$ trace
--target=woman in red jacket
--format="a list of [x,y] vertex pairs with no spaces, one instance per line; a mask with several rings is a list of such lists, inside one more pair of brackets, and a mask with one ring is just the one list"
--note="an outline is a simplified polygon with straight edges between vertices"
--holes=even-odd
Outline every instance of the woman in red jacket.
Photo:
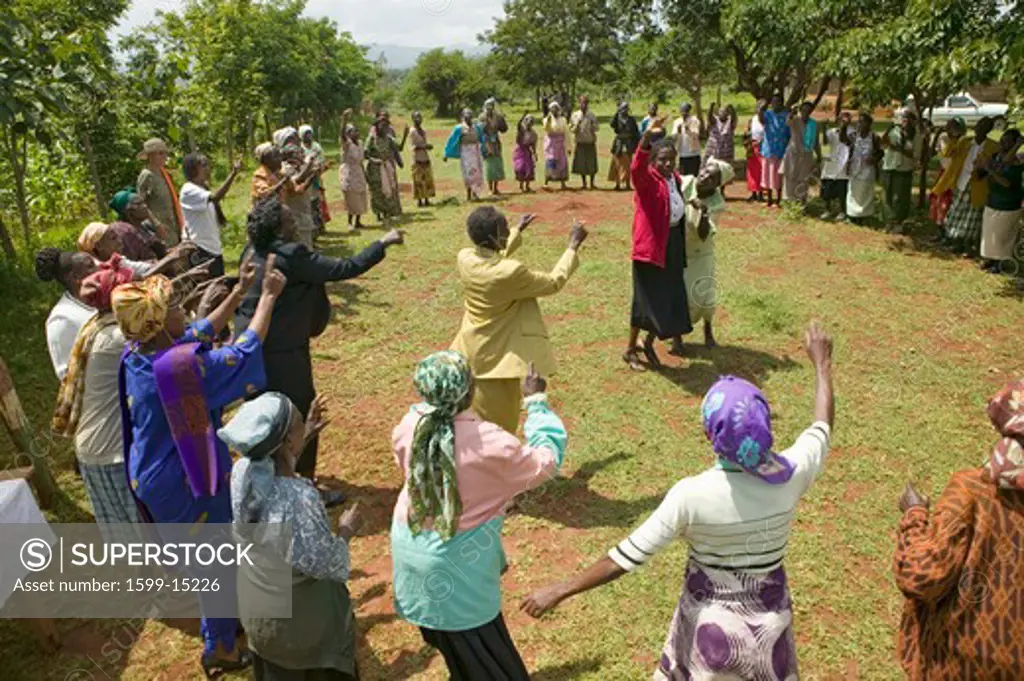
[[[652,132],[663,127],[658,120],[645,131],[631,165],[631,176],[635,190],[632,258],[633,264],[633,295],[629,343],[622,359],[635,371],[645,370],[637,353],[642,349],[651,368],[661,368],[661,363],[654,348],[654,340],[673,338],[681,348],[681,336],[692,331],[685,286],[682,282],[686,259],[683,230],[686,218],[686,201],[683,179],[676,169],[676,153],[672,138],[665,138],[652,145]],[[642,348],[636,347],[641,329],[647,333]]]

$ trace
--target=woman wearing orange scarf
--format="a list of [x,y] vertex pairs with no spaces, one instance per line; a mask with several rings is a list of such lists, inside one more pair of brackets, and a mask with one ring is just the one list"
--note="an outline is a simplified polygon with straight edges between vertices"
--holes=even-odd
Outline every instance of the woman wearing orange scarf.
[[141,196],[152,213],[166,230],[167,234],[166,242],[169,247],[179,243],[181,239],[181,232],[184,221],[178,197],[178,191],[169,172],[165,167],[169,152],[165,143],[156,137],[145,142],[142,152],[137,156],[148,164],[142,170],[137,180],[137,193]]

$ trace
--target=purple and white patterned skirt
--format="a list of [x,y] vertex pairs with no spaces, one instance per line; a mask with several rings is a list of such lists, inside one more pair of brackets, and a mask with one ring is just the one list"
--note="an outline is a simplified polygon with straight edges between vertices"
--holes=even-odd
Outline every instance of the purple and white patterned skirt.
[[744,679],[750,681],[797,681],[798,673],[792,622],[791,601],[785,573],[782,566],[766,574],[708,568],[692,560],[688,563],[685,583],[661,657],[657,678],[663,677],[672,681]]

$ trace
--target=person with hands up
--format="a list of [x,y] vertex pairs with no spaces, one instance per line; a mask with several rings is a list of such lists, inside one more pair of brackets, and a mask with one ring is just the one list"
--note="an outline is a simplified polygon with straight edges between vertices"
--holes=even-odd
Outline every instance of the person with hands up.
[[682,479],[671,488],[658,508],[639,528],[586,570],[564,581],[532,592],[522,603],[520,608],[533,617],[539,617],[566,599],[615,580],[639,568],[679,536],[689,544],[689,558],[681,594],[654,678],[663,680],[679,678],[751,678],[749,670],[771,670],[777,680],[796,678],[797,668],[791,599],[783,563],[798,501],[820,473],[829,448],[834,411],[831,361],[833,340],[814,322],[805,333],[804,347],[814,367],[816,390],[813,422],[787,450],[775,452],[769,403],[756,386],[736,376],[723,376],[708,390],[701,407],[702,426],[715,454],[714,465],[703,473]]
[[568,438],[565,426],[549,405],[546,382],[532,362],[526,366],[521,389],[526,417],[523,442],[502,427],[485,419],[471,407],[479,384],[465,356],[450,350],[432,354],[418,364],[412,381],[422,401],[412,407],[393,432],[395,460],[405,481],[395,506],[390,535],[394,574],[394,602],[397,615],[420,628],[423,641],[441,651],[453,681],[496,679],[528,681],[529,674],[511,638],[501,612],[500,576],[507,564],[501,540],[506,503],[554,476],[562,465]]
[[476,387],[473,408],[481,418],[499,425],[511,433],[518,430],[521,398],[520,382],[526,373],[528,363],[532,361],[543,375],[555,374],[557,365],[538,301],[540,297],[553,295],[563,288],[579,264],[578,250],[589,234],[578,220],[571,226],[568,247],[550,272],[533,271],[512,256],[521,245],[523,232],[535,219],[534,215],[523,215],[516,228],[510,230],[506,216],[491,205],[473,210],[467,221],[467,231],[473,246],[459,251],[457,262],[458,274],[464,288],[464,317],[451,348],[466,357],[476,377]]
[[[279,271],[287,277],[287,283],[278,300],[263,349],[267,376],[267,389],[282,392],[296,405],[303,417],[307,417],[316,393],[313,380],[310,340],[324,331],[329,321],[331,309],[325,286],[327,282],[346,280],[360,276],[383,260],[389,247],[404,244],[404,232],[392,229],[382,238],[351,258],[334,258],[311,250],[297,240],[297,226],[292,212],[273,194],[254,205],[248,217],[249,242],[243,253],[260,271],[248,289],[234,320],[235,334],[241,333],[253,323],[259,300],[262,281],[268,272]],[[315,477],[317,456],[317,438],[312,439],[297,463],[297,472],[311,478]],[[340,492],[328,491],[326,499],[329,506],[341,503]]]
[[[351,570],[349,545],[364,523],[358,503],[344,512],[333,533],[326,509],[313,483],[294,470],[311,430],[320,431],[327,423],[319,399],[305,424],[299,409],[281,392],[267,392],[242,406],[232,420],[217,432],[219,439],[242,455],[230,471],[234,535],[242,542],[255,544],[253,552],[259,558],[238,568],[239,610],[253,660],[253,676],[257,679],[276,679],[353,681],[357,679],[355,615],[347,585]],[[290,594],[291,617],[283,627],[281,619],[265,617],[266,607],[254,607],[282,588],[277,571],[288,570]],[[291,529],[287,534],[279,530],[286,522]]]
[[[949,681],[964,679],[1019,679],[1024,671],[1019,651],[1024,635],[1024,614],[1019,606],[1024,600],[1024,563],[1017,552],[1024,543],[1024,380],[1016,379],[1001,388],[987,403],[987,415],[998,436],[983,465],[956,471],[934,505],[909,482],[899,500],[900,519],[893,567],[896,585],[905,598],[898,640],[899,657],[907,679]],[[984,448],[964,453],[971,461],[983,453]]]
[[182,169],[186,182],[181,188],[179,200],[184,221],[183,237],[199,246],[191,262],[192,267],[212,260],[211,275],[217,277],[225,274],[220,230],[227,222],[220,205],[233,184],[241,168],[239,160],[233,163],[231,171],[223,184],[215,190],[210,191],[211,170],[209,158],[198,152],[186,155],[182,161]]

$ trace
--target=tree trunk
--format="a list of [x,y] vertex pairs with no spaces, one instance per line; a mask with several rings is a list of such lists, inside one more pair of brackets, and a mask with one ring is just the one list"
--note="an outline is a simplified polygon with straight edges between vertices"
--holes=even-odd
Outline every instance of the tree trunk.
[[822,78],[816,98],[813,101],[813,106],[812,111],[817,109],[817,108],[827,91],[831,81],[831,76],[826,76]]
[[234,162],[234,143],[232,122],[229,117],[226,124],[226,141],[227,157],[229,166]]
[[[934,151],[930,140],[927,136],[923,139],[922,150],[924,158],[922,159],[919,182],[918,209],[922,209],[926,204],[927,200],[927,180],[928,168]],[[925,116],[925,111],[931,112],[936,104],[937,98],[935,94],[931,93],[928,99],[927,109],[923,109],[919,110],[919,131],[924,129],[920,122]],[[938,140],[938,134],[934,137]]]
[[272,139],[272,132],[269,117],[265,111],[263,117],[264,130],[266,138],[266,140],[271,141]]
[[108,207],[104,199],[104,194],[93,148],[91,142],[91,138],[87,130],[83,129],[81,132],[81,141],[89,168],[91,181],[92,181],[98,211],[97,215],[100,219],[104,218],[108,210]]
[[0,216],[0,243],[7,258],[13,263],[16,257],[16,253],[13,241],[1,215]]
[[31,234],[30,229],[30,218],[25,190],[25,162],[18,159],[17,140],[15,133],[9,129],[5,131],[3,140],[5,145],[15,182],[15,197],[23,232],[23,238],[26,248],[29,248]]
[[256,145],[255,140],[255,122],[252,114],[248,114],[246,124],[247,129],[246,136],[248,151],[250,154]]
[[32,466],[31,479],[39,498],[40,506],[45,509],[52,508],[57,489],[48,464],[49,452],[41,451],[36,445],[32,430],[17,395],[8,369],[2,358],[0,358],[0,417],[18,453],[28,458]]
[[691,91],[691,95],[694,101],[693,105],[700,124],[702,137],[706,126],[705,125],[702,102],[702,87],[699,81]]
[[837,123],[840,119],[843,105],[844,91],[846,80],[845,78],[841,78],[835,108],[835,119]]

